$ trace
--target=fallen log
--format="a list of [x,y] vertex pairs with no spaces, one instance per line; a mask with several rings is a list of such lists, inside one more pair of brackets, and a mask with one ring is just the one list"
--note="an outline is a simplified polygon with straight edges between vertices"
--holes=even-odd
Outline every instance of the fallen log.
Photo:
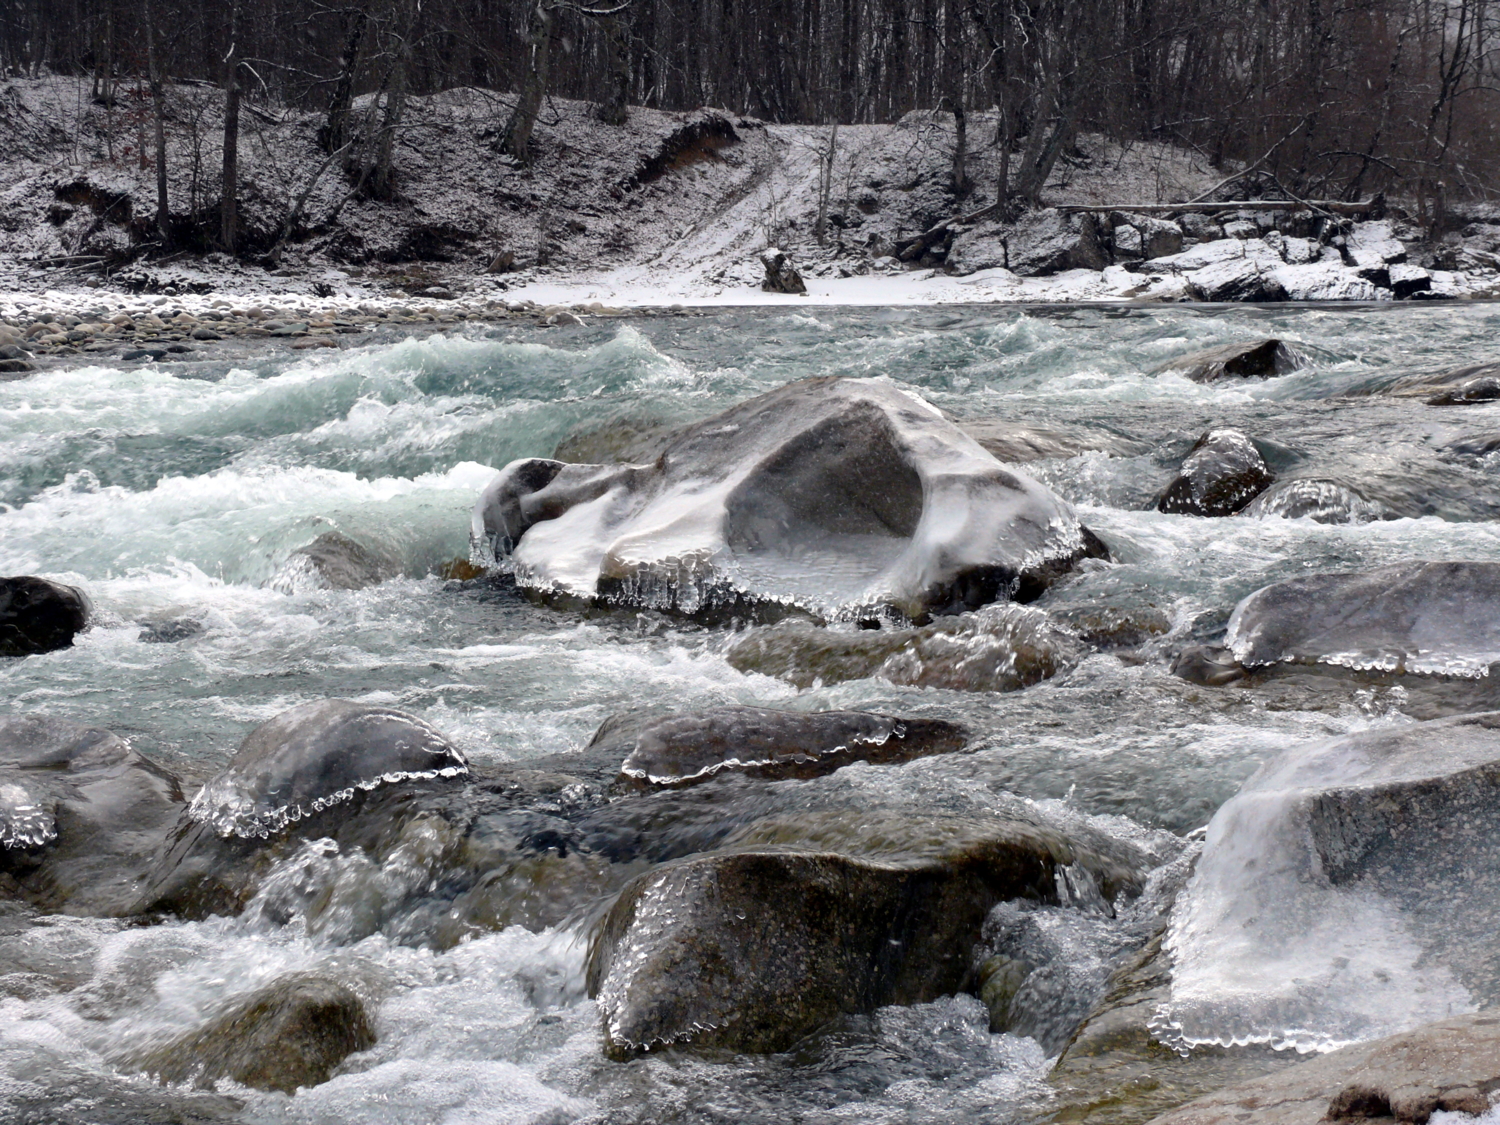
[[1252,200],[1246,201],[1149,204],[1143,203],[1108,204],[1066,204],[1058,206],[1058,210],[1069,213],[1084,212],[1119,212],[1145,214],[1205,213],[1242,210],[1257,211],[1287,211],[1310,210],[1346,215],[1365,214],[1378,207],[1376,199],[1359,202],[1332,201]]

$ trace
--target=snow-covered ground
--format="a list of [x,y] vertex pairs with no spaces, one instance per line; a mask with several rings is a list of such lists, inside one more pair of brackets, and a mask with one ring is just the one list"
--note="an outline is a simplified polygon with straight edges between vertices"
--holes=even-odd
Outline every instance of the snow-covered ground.
[[[683,114],[635,108],[622,128],[599,124],[589,104],[549,99],[536,131],[534,162],[520,167],[497,151],[511,99],[489,91],[458,89],[411,100],[395,151],[395,199],[366,199],[343,168],[329,167],[317,142],[321,114],[256,106],[241,118],[241,259],[217,253],[142,254],[141,244],[154,238],[155,180],[146,92],[126,85],[112,107],[91,103],[86,79],[55,77],[0,82],[0,315],[15,324],[49,311],[82,315],[137,307],[139,293],[164,295],[189,312],[211,298],[287,312],[431,304],[435,287],[448,310],[600,303],[611,307],[1178,300],[1201,296],[1178,270],[1112,265],[1111,226],[1102,222],[1103,256],[1089,267],[1023,278],[987,260],[956,277],[938,257],[901,264],[891,255],[931,225],[991,203],[998,168],[993,114],[969,114],[969,192],[958,198],[950,187],[954,119],[947,113],[915,112],[892,124],[839,127],[830,164],[831,127],[770,125],[708,108]],[[1088,135],[1060,160],[1043,196],[1048,203],[1146,203],[1194,198],[1225,176],[1197,154],[1162,144],[1121,145]],[[181,230],[217,231],[220,91],[204,86],[175,86],[169,91],[168,161],[172,218]],[[1500,225],[1431,287],[1446,296],[1486,294],[1500,274]],[[759,252],[770,245],[786,250],[806,281],[806,296],[763,292]],[[1303,286],[1302,297],[1367,298],[1372,287],[1336,277]],[[261,263],[303,194],[307,200],[273,269]],[[364,101],[354,116],[373,122],[375,111]]]

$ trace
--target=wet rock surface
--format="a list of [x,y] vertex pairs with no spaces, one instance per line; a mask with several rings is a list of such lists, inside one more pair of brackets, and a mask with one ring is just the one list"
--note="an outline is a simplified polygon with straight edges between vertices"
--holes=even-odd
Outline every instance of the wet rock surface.
[[1361,572],[1312,575],[1272,584],[1242,600],[1232,614],[1224,643],[1238,662],[1248,667],[1281,663],[1328,664],[1357,670],[1480,677],[1500,656],[1500,564],[1479,562],[1398,563]]
[[607,1054],[620,1058],[674,1043],[752,1051],[781,1051],[839,1014],[872,1011],[883,1004],[919,1002],[957,991],[968,977],[970,951],[990,906],[1013,897],[1057,901],[1057,868],[1073,864],[1092,868],[1111,897],[1132,884],[1130,874],[1076,853],[1063,838],[1029,825],[996,822],[986,838],[940,860],[887,863],[832,853],[745,850],[689,859],[642,876],[624,890],[593,936],[589,962],[589,992],[598,998]]
[[80,590],[34,576],[0,577],[0,657],[35,655],[71,646],[76,635],[88,626],[88,602]]
[[511,557],[519,583],[539,592],[693,613],[807,605],[832,613],[887,605],[909,616],[956,611],[1003,599],[1030,600],[1081,559],[1106,553],[1101,542],[1079,524],[1069,507],[1036,482],[1002,465],[922,400],[876,381],[820,378],[783,387],[681,431],[653,465],[571,465],[537,459],[514,462],[484,491],[473,512],[473,536],[480,549]]
[[1244,344],[1234,344],[1200,350],[1176,358],[1158,367],[1154,373],[1175,373],[1196,382],[1205,383],[1230,378],[1272,377],[1289,373],[1301,366],[1300,357],[1280,339],[1269,338]]
[[300,974],[277,981],[237,1003],[203,1027],[133,1060],[135,1066],[157,1076],[163,1083],[190,1084],[204,1090],[227,1078],[248,1087],[289,1093],[327,1081],[335,1069],[348,1055],[371,1048],[376,1040],[373,1024],[357,994],[335,979],[312,974]]
[[1199,439],[1182,463],[1179,474],[1167,487],[1155,505],[1161,512],[1211,517],[1227,516],[1238,512],[1273,482],[1274,477],[1254,443],[1244,434],[1235,430],[1210,430]]
[[619,771],[624,784],[645,787],[668,787],[700,783],[723,771],[741,772],[757,778],[814,777],[854,762],[893,763],[927,755],[960,751],[967,741],[964,730],[948,722],[845,711],[802,713],[747,707],[727,707],[714,710],[673,716],[648,723],[637,733],[622,729],[619,721],[607,721],[584,752],[601,751],[604,743],[626,751]]
[[795,620],[752,631],[733,643],[725,656],[736,669],[776,676],[801,687],[875,676],[896,684],[966,691],[1012,691],[1043,681],[1076,662],[1083,650],[1076,637],[1038,609],[999,604],[968,614],[941,617],[923,627],[849,631],[830,629]]
[[102,915],[128,913],[163,838],[184,807],[180,783],[171,773],[143,757],[110,731],[39,716],[0,719],[0,894],[13,895],[49,911]]

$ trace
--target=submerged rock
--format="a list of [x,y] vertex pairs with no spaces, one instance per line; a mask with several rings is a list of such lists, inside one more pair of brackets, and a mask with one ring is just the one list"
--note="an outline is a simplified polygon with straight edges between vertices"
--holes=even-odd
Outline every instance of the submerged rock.
[[206,1090],[226,1078],[250,1087],[289,1093],[328,1081],[337,1065],[350,1054],[369,1049],[377,1039],[361,999],[341,982],[314,974],[301,974],[283,978],[243,999],[203,1027],[134,1060],[136,1067],[158,1076],[163,1083],[187,1084]]
[[1145,452],[1150,448],[1146,443],[1103,430],[1086,431],[1074,428],[1065,430],[1037,427],[995,419],[966,419],[958,423],[959,427],[977,441],[981,447],[1003,462],[1022,463],[1043,459],[1068,458],[1090,451],[1098,450],[1121,456],[1130,456]]
[[1464,405],[1483,402],[1488,402],[1500,399],[1500,376],[1491,375],[1471,379],[1465,382],[1438,392],[1425,400],[1428,405],[1442,406],[1451,405]]
[[1014,605],[996,605],[971,614],[943,617],[926,626],[843,632],[793,620],[750,632],[731,646],[726,655],[730,664],[739,670],[776,676],[802,687],[876,676],[901,685],[971,691],[1013,691],[1047,679],[1073,664],[1083,653],[1077,639],[1040,610]]
[[1467,387],[1473,386],[1482,394],[1482,387],[1491,381],[1500,379],[1500,362],[1458,366],[1438,372],[1417,373],[1399,378],[1375,393],[1401,397],[1417,397],[1430,399],[1455,394],[1454,402],[1460,401]]
[[1500,659],[1500,562],[1410,562],[1360,572],[1311,575],[1276,583],[1253,593],[1238,604],[1229,621],[1225,643],[1237,661],[1248,667],[1284,663],[1337,665],[1355,670],[1479,677]]
[[1423,1125],[1438,1111],[1477,1116],[1489,1113],[1493,1093],[1500,1088],[1500,1014],[1492,1011],[1453,1017],[1371,1042],[1348,1046],[1267,1077],[1227,1086],[1155,1119],[1151,1125],[1232,1125],[1249,1120],[1266,1125],[1315,1125],[1332,1121],[1383,1120]]
[[1175,904],[1166,941],[1173,965],[1170,997],[1157,1024],[1168,1045],[1259,1043],[1307,1051],[1393,1033],[1431,1018],[1500,1002],[1500,968],[1491,939],[1500,920],[1500,713],[1494,712],[1369,730],[1309,746],[1293,746],[1264,765],[1213,817],[1192,876]]
[[809,777],[828,773],[853,762],[892,763],[962,749],[967,739],[961,727],[938,720],[902,718],[851,711],[804,713],[735,706],[672,716],[650,722],[630,738],[621,739],[614,720],[605,722],[589,746],[624,742],[628,750],[620,769],[623,781],[643,787],[667,787],[699,783],[727,770],[764,778]]
[[47,910],[65,910],[73,914],[113,915],[129,912],[159,846],[184,806],[179,781],[169,772],[144,758],[111,732],[41,716],[0,719],[0,888]]
[[1107,554],[1101,542],[1078,523],[1070,507],[1038,483],[999,462],[923,400],[878,380],[819,378],[787,385],[681,431],[651,465],[572,465],[537,459],[512,462],[480,496],[471,521],[476,551],[510,556],[519,586],[550,594],[687,612],[749,612],[796,605],[832,615],[862,616],[872,608],[887,605],[909,616],[958,611],[1001,599],[1030,600],[1081,559]]
[[1249,343],[1224,345],[1185,354],[1157,367],[1151,374],[1175,373],[1196,382],[1205,383],[1227,378],[1271,377],[1286,374],[1302,365],[1300,357],[1280,339],[1270,338]]
[[960,990],[968,976],[970,952],[991,906],[1013,897],[1057,902],[1058,871],[1071,863],[1098,870],[1094,877],[1111,897],[1133,883],[1131,877],[1073,849],[1063,838],[1035,826],[995,821],[988,838],[946,858],[893,864],[825,852],[741,851],[694,857],[645,874],[625,888],[593,936],[588,965],[588,993],[598,998],[607,1055],[621,1059],[671,1043],[749,1051],[781,1051],[835,1016],[930,1000]]
[[1249,518],[1266,519],[1276,517],[1291,519],[1306,518],[1322,524],[1359,524],[1382,518],[1387,514],[1383,506],[1366,498],[1353,489],[1336,481],[1312,478],[1299,478],[1272,484],[1246,507],[1241,514]]
[[1161,512],[1213,517],[1232,515],[1243,508],[1274,481],[1274,477],[1253,442],[1239,430],[1210,430],[1200,438],[1183,462],[1178,475],[1163,492],[1155,506]]
[[72,646],[74,636],[88,626],[89,604],[79,589],[33,576],[0,577],[0,657],[34,655]]
[[401,571],[398,563],[383,552],[366,546],[339,532],[324,532],[308,545],[296,550],[279,580],[288,585],[297,585],[296,577],[307,576],[318,586],[331,589],[354,590],[364,589],[400,575]]

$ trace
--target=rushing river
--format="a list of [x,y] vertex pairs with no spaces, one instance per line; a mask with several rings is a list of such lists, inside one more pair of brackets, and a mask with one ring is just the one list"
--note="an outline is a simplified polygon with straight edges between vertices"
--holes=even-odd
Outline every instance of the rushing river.
[[[1303,694],[1194,686],[1169,675],[1167,654],[1189,641],[1216,639],[1237,599],[1282,577],[1414,559],[1500,560],[1500,471],[1499,404],[1446,409],[1381,397],[1347,397],[1416,370],[1494,359],[1500,307],[1480,305],[1378,308],[800,310],[647,317],[550,331],[516,323],[322,353],[215,354],[157,366],[83,366],[0,384],[0,574],[43,574],[87,589],[97,622],[70,650],[0,663],[0,712],[45,714],[111,729],[196,784],[218,769],[252,727],[301,702],[330,696],[391,705],[423,716],[483,767],[577,750],[609,715],[649,700],[688,710],[733,702],[799,709],[858,708],[956,719],[980,736],[978,750],[788,785],[853,787],[873,811],[991,809],[1019,798],[1173,857],[1267,755],[1297,742],[1407,719],[1403,690],[1344,682]],[[580,614],[539,606],[496,584],[448,582],[438,571],[468,551],[469,508],[497,468],[518,457],[549,455],[563,437],[617,420],[688,422],[795,379],[826,374],[889,377],[959,419],[994,418],[1112,435],[1116,450],[1028,464],[1112,548],[1113,564],[1089,564],[1037,603],[1058,616],[1098,606],[1161,611],[1171,632],[1127,656],[1098,653],[1054,680],[1008,695],[912,689],[870,679],[804,689],[730,667],[727,632],[645,613]],[[584,994],[581,934],[509,929],[438,951],[376,933],[353,942],[260,915],[148,926],[34,915],[0,906],[0,1120],[128,1121],[100,1110],[152,1089],[118,1067],[129,1044],[195,1026],[227,999],[292,970],[327,966],[365,981],[380,1041],[328,1083],[291,1097],[236,1089],[240,1110],[182,1093],[181,1112],[247,1122],[1010,1122],[1046,1111],[1046,1052],[1032,1039],[990,1034],[983,1005],[967,995],[847,1021],[786,1055],[753,1058],[672,1054],[615,1064],[600,1057],[596,1011]],[[1364,490],[1385,517],[1343,526],[1277,518],[1196,519],[1150,510],[1189,446],[1209,426],[1236,426],[1261,442],[1278,473],[1336,477]],[[1309,358],[1306,368],[1275,380],[1200,385],[1149,371],[1186,350],[1276,334]],[[380,547],[404,575],[354,593],[316,588],[290,556],[330,529]],[[1082,928],[1071,940],[1103,970],[1120,941]],[[193,635],[164,644],[162,624],[187,621]]]

